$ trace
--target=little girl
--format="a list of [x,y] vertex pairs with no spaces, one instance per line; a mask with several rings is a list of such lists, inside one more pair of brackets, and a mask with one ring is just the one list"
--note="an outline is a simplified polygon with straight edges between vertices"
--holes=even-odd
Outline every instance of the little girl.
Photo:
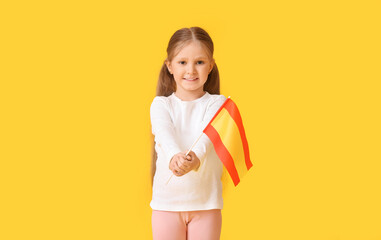
[[[221,177],[223,170],[223,166],[217,155],[211,142],[206,135],[201,133],[226,99],[220,92],[219,85],[219,73],[213,57],[214,46],[209,34],[201,28],[196,27],[178,29],[170,39],[167,49],[167,58],[164,62],[160,72],[157,88],[157,95],[153,100],[150,109],[151,124],[155,142],[154,151],[155,155],[153,165],[156,171],[154,172],[152,198],[150,205],[152,209],[152,231],[154,240],[214,240],[220,238],[222,222],[221,210],[223,206]],[[188,155],[185,155],[198,137],[199,139]]]

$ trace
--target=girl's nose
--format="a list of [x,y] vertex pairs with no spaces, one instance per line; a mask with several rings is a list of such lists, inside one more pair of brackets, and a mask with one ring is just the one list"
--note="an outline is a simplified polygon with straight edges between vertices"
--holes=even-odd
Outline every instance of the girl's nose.
[[188,75],[189,74],[193,74],[195,71],[195,67],[192,65],[190,65],[187,70]]

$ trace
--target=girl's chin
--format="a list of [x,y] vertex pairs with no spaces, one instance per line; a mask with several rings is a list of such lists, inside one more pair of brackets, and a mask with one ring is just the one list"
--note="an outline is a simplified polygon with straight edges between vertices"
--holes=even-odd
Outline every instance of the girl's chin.
[[192,88],[190,87],[187,88],[183,88],[185,91],[195,93],[199,91],[202,92],[203,90],[202,86],[201,88],[197,87]]

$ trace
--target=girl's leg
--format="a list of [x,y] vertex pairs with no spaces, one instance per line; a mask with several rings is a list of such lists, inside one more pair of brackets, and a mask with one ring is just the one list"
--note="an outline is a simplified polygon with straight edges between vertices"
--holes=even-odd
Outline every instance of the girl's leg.
[[187,240],[219,240],[221,231],[222,223],[222,218],[221,209],[213,209],[211,210],[197,211],[193,211],[189,212],[189,218],[190,220],[188,224]]
[[183,220],[180,212],[162,211],[152,210],[152,226],[153,240],[186,240],[186,224]]

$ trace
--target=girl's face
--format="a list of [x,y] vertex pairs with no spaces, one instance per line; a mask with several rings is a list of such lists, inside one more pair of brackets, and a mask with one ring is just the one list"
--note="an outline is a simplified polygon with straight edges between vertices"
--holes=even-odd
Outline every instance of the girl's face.
[[171,62],[166,61],[166,64],[170,73],[173,74],[177,87],[176,92],[177,95],[195,96],[199,97],[204,94],[203,87],[207,80],[208,76],[212,69],[214,64],[214,59],[210,60],[206,52],[202,46],[200,42],[192,41],[191,43],[181,49],[179,53],[173,58]]

